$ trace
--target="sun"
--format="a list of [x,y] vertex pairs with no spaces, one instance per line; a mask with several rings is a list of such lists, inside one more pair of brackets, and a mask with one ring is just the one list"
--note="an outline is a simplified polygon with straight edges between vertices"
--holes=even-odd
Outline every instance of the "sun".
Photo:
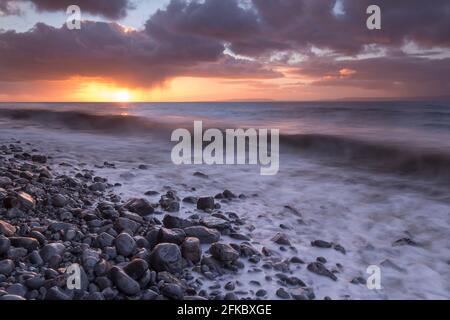
[[130,93],[126,90],[120,90],[122,91],[117,91],[115,94],[115,98],[117,102],[129,102],[130,100]]

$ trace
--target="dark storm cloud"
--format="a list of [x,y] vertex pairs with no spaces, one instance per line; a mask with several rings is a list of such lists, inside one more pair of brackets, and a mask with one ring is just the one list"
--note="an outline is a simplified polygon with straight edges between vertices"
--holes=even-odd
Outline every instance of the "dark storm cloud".
[[8,14],[17,14],[17,11],[11,13],[11,4],[21,2],[27,2],[31,3],[40,11],[65,11],[69,5],[78,5],[82,11],[95,15],[99,15],[113,19],[118,19],[126,16],[127,10],[133,7],[129,0],[0,0],[0,10]]
[[144,31],[125,32],[119,25],[100,22],[84,22],[81,30],[69,30],[65,27],[55,28],[39,23],[30,31],[21,34],[11,31],[0,33],[0,80],[5,81],[50,80],[66,79],[71,76],[104,77],[125,84],[144,87],[159,84],[172,77],[187,75],[245,77],[276,77],[280,75],[267,69],[258,63],[239,61],[223,55],[224,47],[222,43],[205,39],[198,36],[181,36],[171,33],[160,26],[149,27]]

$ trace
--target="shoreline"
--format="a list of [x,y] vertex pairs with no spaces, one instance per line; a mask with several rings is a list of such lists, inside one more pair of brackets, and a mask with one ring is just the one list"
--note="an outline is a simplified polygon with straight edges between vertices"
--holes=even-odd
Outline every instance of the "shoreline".
[[[251,243],[251,239],[239,230],[246,224],[236,213],[220,211],[220,201],[234,202],[245,201],[246,195],[236,195],[227,190],[220,194],[199,198],[192,196],[180,199],[174,190],[169,190],[161,196],[158,203],[152,203],[144,198],[123,199],[112,191],[115,185],[109,183],[107,178],[97,176],[93,170],[82,169],[72,177],[59,173],[50,156],[40,153],[28,144],[14,143],[0,146],[0,258],[0,300],[42,299],[53,300],[84,299],[94,300],[115,299],[217,299],[234,300],[242,298],[264,299],[268,294],[263,285],[254,281],[255,290],[238,289],[242,284],[238,281],[222,282],[214,280],[225,274],[231,277],[244,268],[244,262],[256,265],[263,261],[263,268],[278,268],[279,288],[275,294],[279,299],[315,299],[314,291],[289,271],[289,264],[305,264],[300,258],[294,257],[289,261],[283,261],[271,249],[265,248],[260,252]],[[81,272],[81,290],[71,290],[66,287],[69,276],[65,271],[73,264],[79,264]],[[197,206],[197,211],[188,218],[177,217],[181,202]],[[319,261],[308,265],[308,270],[333,278],[333,274]],[[291,245],[284,233],[277,233],[272,240],[286,250]],[[223,237],[237,240],[229,244]],[[206,178],[203,173],[195,173],[197,177]],[[115,167],[112,163],[104,162],[104,166]]]

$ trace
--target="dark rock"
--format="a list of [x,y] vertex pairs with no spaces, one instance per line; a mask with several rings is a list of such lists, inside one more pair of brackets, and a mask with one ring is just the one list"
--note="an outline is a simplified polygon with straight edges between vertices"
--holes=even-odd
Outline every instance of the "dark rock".
[[413,246],[417,246],[418,244],[413,240],[409,238],[402,238],[400,239],[395,241],[392,245],[395,246],[402,246],[406,245]]
[[175,228],[183,229],[189,227],[193,226],[194,224],[189,220],[166,214],[163,219],[163,223],[165,227],[170,229]]
[[198,199],[197,204],[197,209],[206,211],[207,210],[213,210],[214,208],[214,198],[212,197],[202,197]]
[[221,230],[229,229],[230,227],[230,222],[221,218],[219,218],[212,216],[207,216],[200,220],[201,224],[209,228]]
[[54,207],[61,208],[65,206],[68,202],[68,199],[64,196],[60,194],[57,194],[52,197],[52,203]]
[[330,248],[332,247],[332,243],[322,240],[315,240],[311,242],[311,244],[313,247],[324,248]]
[[153,213],[154,209],[149,202],[145,199],[137,198],[133,198],[128,201],[124,206],[124,207],[132,212],[133,212],[142,216],[145,216]]
[[184,198],[183,199],[182,201],[186,203],[195,204],[198,202],[198,198],[193,196],[189,196]]
[[163,271],[167,271],[171,273],[180,273],[182,270],[182,257],[181,252],[178,246],[174,244],[168,243],[162,243],[155,246],[150,256],[150,264],[157,272]]
[[307,269],[311,272],[315,273],[315,274],[323,276],[328,277],[334,281],[337,281],[337,277],[330,271],[320,262],[314,262],[309,264],[308,263]]
[[39,252],[40,255],[45,262],[49,262],[51,258],[55,256],[60,256],[64,253],[65,249],[64,245],[60,243],[52,243],[44,246]]
[[135,280],[139,280],[145,273],[148,269],[148,265],[146,261],[142,259],[134,259],[123,268],[124,272],[128,275]]
[[47,300],[70,300],[70,296],[65,293],[58,287],[54,286],[47,291],[45,298]]
[[6,237],[10,237],[14,236],[15,232],[16,232],[16,228],[7,222],[2,220],[0,220],[0,234],[2,234],[6,236]]
[[121,292],[125,293],[127,295],[131,296],[135,295],[139,293],[140,289],[139,283],[134,280],[133,278],[128,275],[121,269],[117,267],[113,267],[110,271],[111,278],[113,282]]
[[127,233],[121,233],[115,240],[115,246],[118,253],[119,254],[125,257],[129,256],[135,251],[136,247],[136,243],[134,239]]
[[47,156],[43,155],[35,154],[31,156],[31,160],[34,162],[41,163],[41,164],[45,164],[47,161]]
[[289,299],[290,296],[288,292],[283,288],[279,288],[276,292],[276,294],[279,298],[284,299]]
[[218,231],[204,227],[205,226],[193,226],[184,229],[186,236],[190,237],[194,237],[199,239],[201,243],[206,244],[214,243],[215,242],[219,241],[220,237],[220,233]]
[[229,262],[237,260],[239,257],[239,253],[229,245],[227,244],[219,243],[217,242],[212,244],[209,250],[213,257],[218,260],[221,261],[225,262]]
[[285,234],[281,233],[277,233],[271,240],[276,243],[280,245],[285,245],[290,246],[291,244],[288,238]]
[[182,243],[186,236],[185,232],[181,229],[174,229],[160,228],[158,237],[159,241],[159,242],[166,243],[174,243],[178,245]]
[[337,251],[341,252],[342,254],[346,254],[346,249],[342,246],[338,244],[335,244],[333,248]]
[[5,260],[0,260],[0,274],[7,276],[8,276],[11,274],[15,267],[15,265],[13,261],[9,259],[3,259]]
[[37,249],[39,247],[39,243],[36,239],[28,237],[10,237],[9,239],[13,247],[18,247],[27,249],[30,252]]
[[181,246],[181,249],[182,255],[185,259],[190,261],[194,263],[195,264],[199,262],[201,258],[201,253],[200,242],[198,238],[192,237],[187,237],[183,242]]
[[161,291],[163,295],[171,299],[178,300],[182,300],[184,295],[183,292],[183,290],[179,285],[175,284],[166,284],[162,287]]
[[10,247],[11,244],[9,239],[2,235],[0,235],[0,256],[7,253],[9,251]]

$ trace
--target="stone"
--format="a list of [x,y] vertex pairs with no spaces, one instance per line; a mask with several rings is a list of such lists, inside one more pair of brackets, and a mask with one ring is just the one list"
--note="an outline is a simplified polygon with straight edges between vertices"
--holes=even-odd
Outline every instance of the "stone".
[[162,287],[161,291],[164,296],[171,299],[178,300],[182,300],[184,295],[183,292],[183,290],[179,285],[175,284],[166,284]]
[[7,291],[8,294],[15,295],[23,297],[26,295],[28,290],[27,289],[24,285],[19,283],[15,283],[8,287],[6,291]]
[[229,229],[230,227],[230,222],[226,220],[217,217],[211,216],[209,216],[202,219],[200,220],[201,224],[209,228],[221,230]]
[[187,237],[183,242],[181,245],[181,249],[182,255],[185,259],[190,261],[194,263],[195,264],[199,262],[200,261],[202,252],[201,253],[200,243],[199,239],[194,237]]
[[39,243],[36,239],[29,237],[10,237],[9,239],[13,247],[21,248],[25,248],[26,249],[30,252],[37,249],[39,247]]
[[115,246],[118,253],[119,254],[125,257],[127,257],[131,255],[135,250],[137,246],[135,240],[127,233],[121,233],[115,240]]
[[61,208],[65,206],[67,204],[68,200],[66,197],[61,194],[57,194],[52,197],[52,204],[54,207]]
[[283,233],[277,233],[271,240],[276,243],[280,245],[285,245],[290,246],[291,244],[289,240],[285,234]]
[[16,228],[7,222],[0,220],[0,234],[2,234],[6,236],[6,237],[10,237],[14,236],[15,232],[16,232]]
[[36,205],[36,201],[35,200],[32,196],[27,193],[21,191],[21,192],[18,193],[17,198],[22,208],[27,209],[27,210],[34,209]]
[[279,298],[284,299],[289,299],[290,296],[288,292],[283,288],[279,288],[276,292],[276,294]]
[[182,243],[186,236],[185,232],[181,229],[174,229],[160,228],[158,238],[159,242],[166,243],[173,243],[178,244],[178,245]]
[[309,264],[308,263],[307,269],[311,272],[315,273],[315,274],[327,277],[333,280],[333,281],[337,281],[337,277],[330,271],[320,262],[314,262]]
[[141,259],[134,259],[123,268],[124,272],[128,275],[135,280],[139,280],[145,273],[148,269],[149,268],[148,264],[145,260]]
[[0,187],[3,188],[7,187],[11,185],[12,185],[12,180],[10,178],[6,177],[0,177]]
[[61,288],[54,286],[48,290],[45,296],[45,300],[59,300],[63,301],[66,300],[70,300],[70,296],[63,292]]
[[57,256],[62,256],[65,250],[65,246],[61,243],[53,243],[43,246],[42,248],[39,252],[40,255],[45,262],[49,262],[52,257]]
[[31,156],[31,160],[34,162],[40,163],[41,164],[45,164],[47,161],[47,156],[38,154],[35,154]]
[[213,210],[215,207],[214,198],[212,197],[202,197],[198,199],[197,204],[197,209],[206,211],[207,210]]
[[217,242],[212,244],[209,250],[212,256],[216,259],[223,262],[231,262],[237,260],[239,257],[239,253],[229,245],[228,244],[220,243]]
[[9,239],[2,235],[0,235],[0,256],[5,254],[9,251],[11,244]]
[[129,200],[129,201],[125,203],[124,207],[130,211],[137,214],[141,216],[145,216],[153,213],[154,209],[151,205],[146,199],[138,198],[134,198]]
[[182,199],[184,200],[182,200],[184,203],[195,204],[198,202],[198,198],[193,196],[189,196]]
[[0,260],[0,274],[7,276],[8,276],[11,274],[15,267],[15,265],[13,261],[9,259],[3,259],[5,260]]
[[115,238],[111,235],[105,232],[102,232],[97,238],[97,242],[100,248],[103,248],[108,247],[113,245]]
[[165,227],[171,229],[176,228],[183,229],[195,225],[189,220],[185,219],[171,215],[167,214],[168,215],[165,215],[163,219],[163,223]]
[[90,190],[96,192],[104,192],[106,189],[106,187],[104,183],[100,182],[96,182],[92,184],[89,187]]
[[110,272],[111,278],[113,282],[121,292],[125,293],[127,295],[131,296],[135,295],[139,293],[140,289],[139,283],[134,280],[133,278],[128,275],[121,269],[115,266],[115,267],[111,268]]
[[26,299],[22,297],[17,295],[6,294],[1,296],[0,295],[0,300],[5,301],[19,301],[26,300]]
[[332,247],[332,243],[322,240],[315,240],[311,242],[311,246],[321,248],[330,248]]
[[193,226],[191,227],[185,228],[184,231],[187,237],[194,237],[199,239],[202,244],[210,244],[219,241],[220,237],[220,233],[216,230],[207,228],[208,227],[200,226]]
[[160,243],[153,249],[150,255],[150,264],[152,268],[159,272],[163,271],[167,271],[171,273],[180,273],[182,270],[182,257],[181,252],[179,248],[176,244],[166,243]]
[[84,267],[85,268],[88,270],[93,269],[100,260],[100,256],[99,252],[92,249],[86,249],[88,250],[83,250],[82,254],[82,258],[81,260]]

